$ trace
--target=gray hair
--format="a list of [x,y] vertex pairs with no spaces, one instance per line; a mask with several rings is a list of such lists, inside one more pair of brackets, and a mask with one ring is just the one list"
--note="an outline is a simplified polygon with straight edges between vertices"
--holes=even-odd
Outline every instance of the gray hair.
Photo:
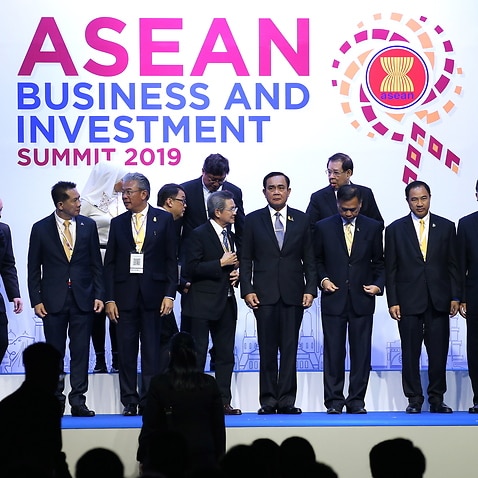
[[215,219],[215,210],[221,210],[225,209],[226,205],[226,200],[230,199],[234,199],[234,195],[229,191],[223,190],[212,193],[209,197],[207,201],[207,205],[208,217],[211,219]]
[[150,195],[150,190],[151,190],[149,181],[143,174],[136,172],[132,172],[134,173],[127,173],[122,179],[123,182],[132,181],[136,181],[138,189],[147,191],[148,195],[147,194],[147,199],[149,199]]

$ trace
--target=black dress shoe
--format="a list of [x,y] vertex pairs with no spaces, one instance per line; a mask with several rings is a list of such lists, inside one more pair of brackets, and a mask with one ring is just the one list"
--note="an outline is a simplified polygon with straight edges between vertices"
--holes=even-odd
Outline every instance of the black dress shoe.
[[292,406],[287,406],[279,408],[277,410],[278,415],[279,414],[293,414],[293,415],[302,413],[302,410],[299,408]]
[[478,404],[474,404],[473,406],[469,408],[468,412],[472,414],[474,414],[478,413]]
[[276,408],[272,406],[266,405],[265,405],[258,410],[258,414],[261,415],[275,414],[276,412]]
[[342,414],[342,410],[337,408],[331,407],[329,408],[328,408],[326,413],[331,415]]
[[420,403],[410,402],[406,409],[406,413],[409,414],[417,414],[421,413],[421,410],[422,406]]
[[367,410],[365,408],[361,407],[347,407],[346,410],[347,414],[367,414]]
[[229,404],[225,404],[223,408],[224,410],[224,414],[227,415],[241,415],[242,413],[242,411],[240,409],[234,408]]
[[453,411],[452,409],[443,402],[436,404],[430,404],[430,412],[433,413],[452,413]]
[[71,409],[71,415],[77,417],[91,417],[95,416],[95,412],[92,410],[88,409],[88,408],[85,404],[77,406],[72,406]]
[[124,408],[123,412],[123,416],[136,416],[137,414],[137,404],[127,404]]

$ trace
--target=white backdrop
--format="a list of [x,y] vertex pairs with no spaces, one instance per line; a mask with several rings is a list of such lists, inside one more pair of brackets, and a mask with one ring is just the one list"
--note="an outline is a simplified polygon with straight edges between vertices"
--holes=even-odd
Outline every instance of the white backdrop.
[[[26,289],[26,257],[31,224],[53,211],[49,188],[60,179],[76,181],[80,193],[95,159],[108,160],[145,173],[152,183],[153,196],[165,182],[181,182],[199,176],[204,157],[218,151],[231,161],[229,180],[242,188],[246,213],[263,206],[262,177],[272,170],[281,170],[291,177],[290,206],[305,210],[311,193],[327,185],[326,158],[339,151],[349,154],[355,162],[354,182],[372,187],[386,224],[409,212],[404,198],[405,180],[415,176],[431,184],[433,212],[455,220],[475,210],[474,191],[478,170],[474,156],[474,122],[478,104],[476,51],[478,8],[473,0],[331,2],[325,7],[313,1],[243,1],[240,5],[217,1],[139,2],[86,0],[74,5],[56,0],[6,0],[0,20],[0,50],[2,61],[0,80],[0,136],[2,145],[0,191],[4,204],[3,220],[12,227],[19,277],[26,308],[20,316],[9,313],[10,346],[0,368],[5,373],[21,371],[20,354],[25,345],[42,337],[42,323],[34,318]],[[418,102],[408,105],[380,104],[366,78],[373,57],[391,46],[409,49],[422,59],[427,78]],[[373,366],[375,370],[399,368],[400,356],[397,326],[388,316],[385,298],[378,298],[374,329]],[[304,316],[298,363],[300,370],[322,370],[322,342],[317,302]],[[256,370],[258,366],[254,318],[241,303],[237,331],[236,370]],[[448,368],[466,369],[464,320],[453,318]],[[123,92],[116,105],[112,99],[115,88]]]

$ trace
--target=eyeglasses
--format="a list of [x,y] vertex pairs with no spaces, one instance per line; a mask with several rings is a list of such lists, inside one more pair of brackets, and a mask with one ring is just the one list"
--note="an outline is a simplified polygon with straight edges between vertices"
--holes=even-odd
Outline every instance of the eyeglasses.
[[329,176],[337,177],[344,173],[344,171],[339,171],[331,170],[327,169],[326,171],[325,169],[325,173],[328,177]]
[[121,190],[121,194],[124,196],[130,197],[131,196],[135,193],[141,191],[143,191],[143,189],[137,189],[135,190],[131,189],[127,189],[125,190]]
[[238,207],[233,207],[229,208],[224,208],[223,211],[228,211],[234,213],[236,213],[238,209]]
[[211,183],[223,184],[225,182],[226,178],[226,176],[220,177],[214,177],[208,174],[204,175],[206,176],[207,180]]
[[184,205],[186,205],[186,199],[184,198],[172,198],[170,199],[175,200],[180,202]]

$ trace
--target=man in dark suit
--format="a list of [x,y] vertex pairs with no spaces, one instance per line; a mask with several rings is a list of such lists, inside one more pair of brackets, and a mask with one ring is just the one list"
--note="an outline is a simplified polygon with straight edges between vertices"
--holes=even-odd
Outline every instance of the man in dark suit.
[[[245,215],[244,213],[242,193],[241,189],[225,180],[230,170],[228,159],[217,153],[208,156],[205,160],[203,164],[201,177],[181,184],[188,199],[188,206],[184,213],[182,224],[182,231],[180,243],[180,261],[183,262],[185,253],[182,246],[194,229],[208,220],[207,207],[207,199],[213,192],[224,190],[230,191],[233,195],[237,211],[234,226],[235,239],[237,247],[240,248]],[[190,332],[190,325],[186,318],[181,317],[181,330]],[[210,351],[211,358],[210,365],[211,370],[215,370],[215,361],[214,346]],[[231,231],[231,226],[228,226],[228,230]]]
[[183,302],[183,316],[188,316],[191,326],[191,334],[195,339],[198,355],[198,365],[204,371],[210,332],[215,352],[215,375],[222,398],[225,415],[240,415],[242,410],[231,407],[231,379],[234,366],[234,346],[237,316],[237,306],[233,287],[238,285],[239,273],[237,269],[238,262],[233,233],[228,231],[227,226],[234,224],[237,210],[232,193],[228,191],[219,191],[210,195],[207,202],[209,220],[192,231],[186,243],[186,254],[185,271],[191,282],[190,289]]
[[[310,221],[313,228],[317,221],[336,214],[337,212],[337,202],[336,195],[340,186],[350,184],[350,179],[353,173],[354,164],[351,158],[347,155],[343,153],[336,153],[328,159],[326,172],[329,182],[328,186],[313,193],[306,211],[310,218]],[[384,222],[376,203],[372,190],[367,187],[359,185],[355,185],[360,189],[362,198],[361,214],[379,221],[383,224]]]
[[457,256],[455,224],[448,220],[429,212],[431,195],[429,186],[421,181],[412,181],[405,189],[406,198],[411,214],[395,221],[385,229],[385,257],[387,298],[390,316],[398,322],[402,352],[402,382],[404,393],[408,400],[407,413],[420,413],[424,399],[420,378],[420,358],[422,343],[424,343],[428,353],[428,374],[429,382],[427,390],[431,413],[451,413],[452,409],[442,402],[446,391],[446,365],[449,342],[449,316],[454,316],[458,312],[460,295],[460,280]]
[[[0,275],[9,301],[13,302],[13,310],[15,314],[21,313],[23,309],[23,302],[20,295],[17,273],[13,251],[11,232],[7,224],[0,222]],[[0,363],[3,358],[8,347],[8,330],[7,326],[8,322],[4,298],[0,292]],[[3,203],[0,198],[0,219],[3,208]]]
[[[68,396],[72,415],[86,417],[94,416],[94,411],[87,409],[85,394],[88,388],[88,373],[90,338],[94,315],[103,309],[103,272],[96,224],[92,219],[79,215],[81,204],[79,194],[74,183],[61,181],[53,186],[51,193],[56,209],[54,213],[34,224],[31,232],[28,256],[28,286],[31,304],[37,316],[43,320],[46,342],[54,346],[64,358],[67,336],[69,337],[70,360],[70,379],[71,391]],[[64,408],[65,397],[63,394],[64,380],[60,379],[57,395]]]
[[[132,416],[142,412],[151,378],[158,373],[160,364],[160,342],[161,318],[172,312],[178,278],[176,253],[177,241],[173,218],[170,213],[152,207],[147,203],[150,196],[150,184],[147,178],[139,173],[129,173],[123,177],[122,197],[126,212],[112,219],[105,258],[106,313],[110,319],[117,323],[117,334],[119,354],[119,374],[121,401],[124,406],[123,415]],[[141,343],[141,381],[140,394],[137,389],[137,361],[140,341]]]
[[[178,243],[181,235],[181,231],[180,220],[183,216],[187,206],[185,193],[183,188],[179,184],[169,183],[162,186],[158,192],[157,199],[157,206],[161,209],[172,214],[174,221]],[[162,318],[160,346],[161,344],[160,359],[161,363],[159,373],[163,373],[167,370],[169,362],[169,343],[171,338],[179,331],[174,311]],[[181,292],[189,287],[189,283],[179,276],[178,290]],[[180,268],[177,273],[180,274]]]
[[241,189],[226,180],[230,170],[228,159],[220,154],[211,154],[205,159],[202,170],[202,174],[199,178],[182,183],[181,186],[184,190],[188,201],[188,206],[184,213],[182,224],[182,244],[187,239],[191,231],[208,220],[207,209],[207,200],[210,194],[217,191],[225,190],[229,191],[233,194],[236,207],[238,208],[234,225],[234,230],[237,242],[239,245],[244,225],[244,212],[242,194]]
[[[282,172],[270,172],[263,180],[263,192],[269,206],[253,212],[246,217],[241,254],[241,295],[247,304],[254,312],[257,322],[257,328],[260,356],[260,404],[259,415],[276,413],[295,414],[301,413],[301,409],[295,406],[297,387],[296,363],[299,333],[304,309],[310,307],[317,292],[317,277],[308,215],[286,205],[290,192],[290,179]],[[277,356],[280,350],[280,366]]]
[[[478,211],[460,219],[458,223],[458,230],[457,235],[460,267],[460,271],[462,278],[463,289],[459,312],[466,319],[467,333],[467,352],[468,370],[473,392],[473,406],[469,408],[469,413],[478,413],[478,298],[478,251],[477,242],[478,220]],[[478,180],[476,186],[476,196],[478,200]]]
[[[321,308],[324,339],[324,402],[328,414],[340,414],[345,404],[347,413],[360,414],[366,413],[364,401],[369,378],[371,363],[371,344],[373,315],[375,307],[375,296],[383,294],[385,279],[382,238],[383,224],[361,214],[361,190],[355,185],[344,185],[337,190],[337,202],[338,214],[315,223],[314,242],[316,253],[318,279],[321,291]],[[344,397],[346,342],[347,334],[350,348],[350,375],[348,397]]]

